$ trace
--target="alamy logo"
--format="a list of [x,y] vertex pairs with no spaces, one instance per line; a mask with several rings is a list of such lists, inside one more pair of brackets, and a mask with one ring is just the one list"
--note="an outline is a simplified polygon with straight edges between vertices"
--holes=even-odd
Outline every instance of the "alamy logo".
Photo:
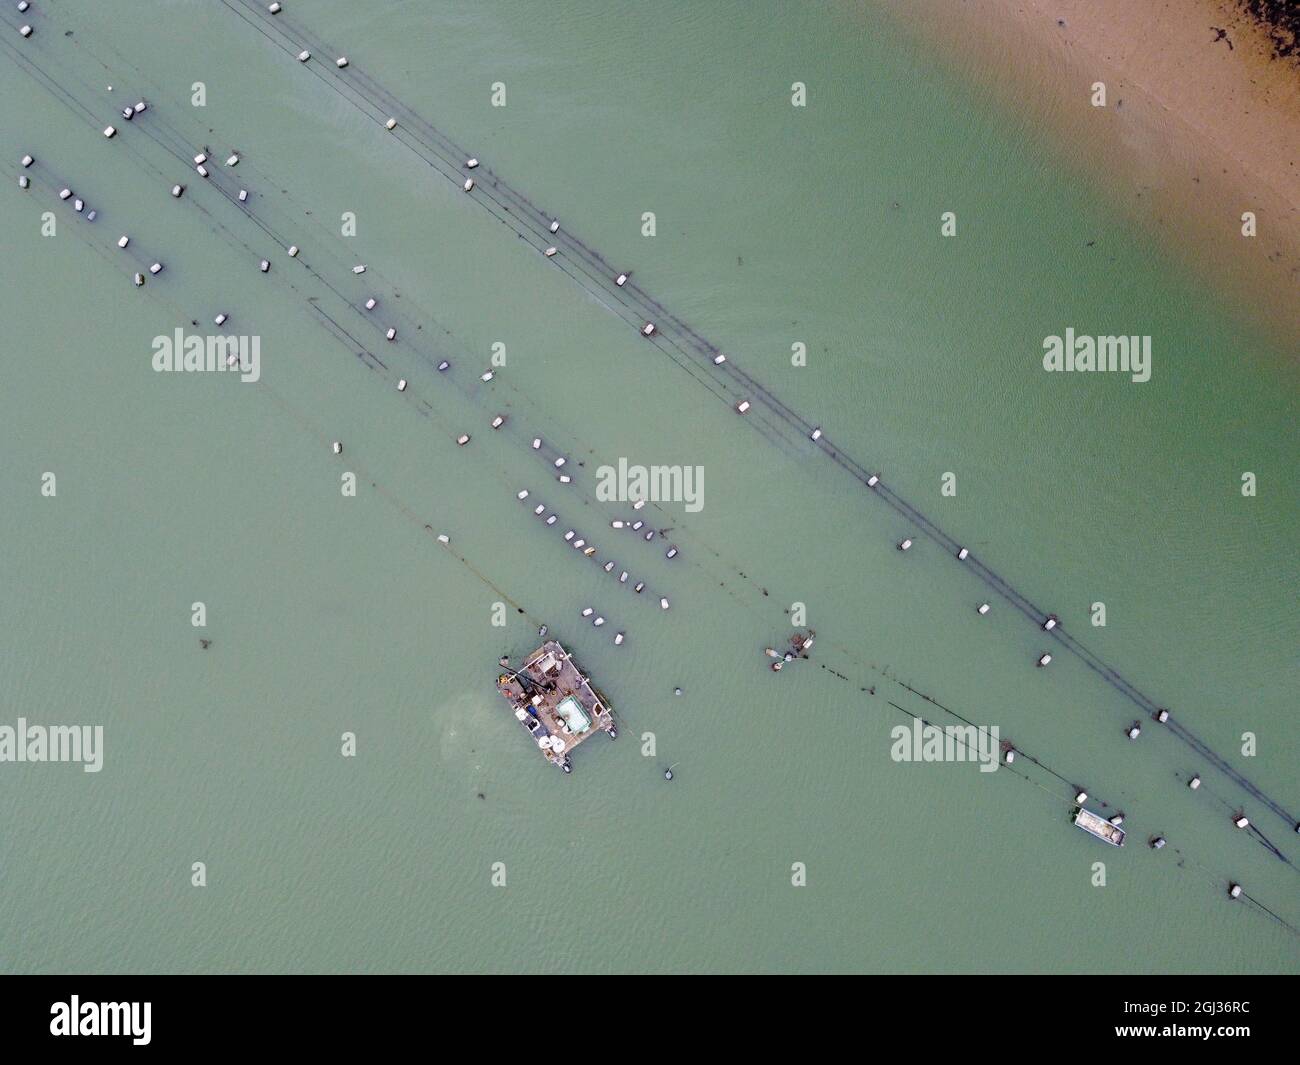
[[979,762],[980,772],[993,772],[999,767],[1000,731],[998,726],[952,725],[941,728],[915,717],[911,725],[897,725],[891,731],[892,744],[890,754],[894,762]]
[[621,501],[682,502],[686,512],[695,513],[703,509],[703,466],[656,466],[630,465],[626,458],[620,457],[617,467],[602,465],[596,469],[597,480],[596,495],[598,500],[606,502]]
[[241,336],[185,334],[181,328],[177,328],[172,336],[156,336],[152,342],[153,355],[152,365],[155,372],[221,372],[237,370],[243,383],[256,382],[260,377],[260,336]]
[[148,1045],[151,1040],[151,1002],[81,1002],[79,996],[73,995],[68,1002],[59,1001],[51,1005],[50,1034],[56,1036],[130,1036],[134,1045]]
[[1042,362],[1044,369],[1049,372],[1101,371],[1130,373],[1132,382],[1143,383],[1151,378],[1151,336],[1077,336],[1072,327],[1066,330],[1064,337],[1054,335],[1046,337],[1043,342],[1044,355]]
[[0,725],[0,762],[81,762],[86,773],[99,772],[103,764],[103,726],[29,725],[25,718],[19,717],[16,726]]

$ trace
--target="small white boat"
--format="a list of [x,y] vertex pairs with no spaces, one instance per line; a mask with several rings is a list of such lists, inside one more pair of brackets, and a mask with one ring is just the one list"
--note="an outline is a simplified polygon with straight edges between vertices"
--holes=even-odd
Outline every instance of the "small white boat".
[[1076,807],[1072,817],[1072,823],[1102,841],[1115,846],[1122,846],[1126,835],[1125,831],[1120,827],[1111,823],[1104,818],[1082,807]]

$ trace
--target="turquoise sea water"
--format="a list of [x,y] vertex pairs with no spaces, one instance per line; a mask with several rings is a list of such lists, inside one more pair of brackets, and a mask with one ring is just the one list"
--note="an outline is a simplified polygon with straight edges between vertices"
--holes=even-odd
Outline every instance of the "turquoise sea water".
[[[333,55],[299,65],[222,3],[44,3],[29,42],[7,29],[1,69],[4,378],[0,723],[103,724],[104,769],[0,763],[0,966],[9,971],[1296,970],[1300,940],[1252,905],[1226,901],[1228,879],[1295,925],[1297,873],[1229,822],[1238,803],[1289,859],[1300,853],[1290,828],[1146,718],[1139,742],[1122,735],[1140,711],[1070,654],[1033,669],[1049,639],[928,538],[904,556],[894,544],[919,532],[801,439],[771,438],[766,417],[740,419],[703,361],[683,369],[532,248],[329,87]],[[1291,811],[1297,807],[1294,355],[1223,304],[1094,185],[1061,169],[1043,135],[941,71],[878,5],[350,3],[287,4],[290,15],[548,210],[976,553]],[[493,688],[498,655],[531,651],[543,620],[589,670],[622,715],[620,741],[584,744],[568,777],[547,768]],[[888,678],[906,679],[1126,813],[1131,845],[1116,852],[1068,826],[1070,787],[1053,777],[891,761],[891,727],[931,708]],[[595,467],[616,461],[704,466],[704,509],[653,508],[680,557],[608,527],[630,508],[594,501]],[[261,381],[151,371],[151,339],[225,311],[233,331],[260,336]],[[1065,331],[1152,335],[1152,381],[1042,371],[1042,340]],[[788,637],[795,602],[819,636],[812,658],[772,675],[762,651]],[[222,187],[248,186],[250,218],[168,151],[209,147]],[[527,445],[536,435],[568,456],[572,486]],[[52,194],[65,184],[100,212],[88,225]],[[320,315],[339,321],[387,365],[375,370]],[[599,568],[610,557],[649,587],[638,597]],[[549,529],[514,497],[522,488],[561,516]],[[352,300],[379,298],[376,316],[356,315],[309,267]],[[595,564],[563,543],[566,527],[599,547]],[[129,276],[157,257],[166,269],[138,292]],[[129,125],[117,113],[143,94],[151,109]],[[958,236],[940,236],[941,212],[957,213]],[[16,187],[25,151],[38,187]],[[578,615],[589,604],[610,620],[597,630]],[[808,85],[807,107],[791,107],[791,83]],[[482,383],[496,342],[507,364]]]

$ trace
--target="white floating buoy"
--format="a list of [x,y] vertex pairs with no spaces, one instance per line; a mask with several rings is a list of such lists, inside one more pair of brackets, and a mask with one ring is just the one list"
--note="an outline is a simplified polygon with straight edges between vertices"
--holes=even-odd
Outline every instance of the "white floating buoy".
[[180,198],[184,191],[184,185],[176,184],[171,187],[171,195],[175,198]]
[[1078,805],[1086,802],[1088,795],[1086,792],[1081,790],[1076,794],[1075,801]]
[[224,312],[220,312],[214,319],[214,324],[219,327],[224,325],[228,319],[228,315]]
[[1053,615],[1049,615],[1042,624],[1043,631],[1050,631],[1056,627],[1057,623],[1057,618]]
[[242,189],[239,191],[238,198],[239,202],[246,202],[248,198],[248,194],[247,190]]
[[479,166],[479,159],[472,157],[466,160],[465,165],[466,169],[473,169]]
[[661,597],[660,602],[661,609],[666,610],[670,608],[669,600],[665,597]]
[[1168,720],[1170,715],[1168,710],[1163,708],[1158,711],[1156,718],[1159,723],[1166,723]]
[[492,420],[491,427],[494,429],[498,429],[504,424],[505,420],[504,416],[498,415]]
[[268,5],[268,11],[272,14],[278,14],[281,10],[281,4],[278,2],[274,2]]
[[1233,822],[1236,828],[1243,829],[1249,827],[1250,823],[1248,819],[1245,815],[1235,817]]
[[33,31],[31,26],[25,24],[19,28],[20,36],[27,38],[31,36]]
[[309,51],[304,49],[299,53],[297,57],[300,62],[306,62],[312,57]]
[[117,132],[114,126],[108,125],[103,132],[105,137],[109,139],[113,138]]
[[396,328],[390,327],[386,332],[386,340],[390,342],[395,341],[396,335]]
[[558,478],[559,482],[563,484],[567,484],[571,483],[571,477],[566,474],[561,474]]
[[624,642],[625,634],[620,632],[615,635],[614,640],[614,645],[620,645]]
[[1128,729],[1126,734],[1130,740],[1135,740],[1140,734],[1140,726],[1134,724]]
[[209,173],[205,166],[200,164],[196,166],[196,171],[201,177],[206,178],[209,176]]
[[239,163],[239,155],[233,153],[226,159],[226,165],[229,167],[235,167]]
[[32,166],[34,162],[34,158],[29,154],[25,154],[21,160],[21,164],[24,168],[28,168]]
[[385,124],[386,129],[390,131],[394,130],[397,125],[397,119],[389,117]]
[[85,205],[83,200],[77,197],[74,201],[74,210],[79,213],[83,211]]
[[675,546],[671,546],[666,553],[666,558],[670,559],[675,558],[678,553],[678,548]]
[[122,235],[117,242],[117,246],[120,248],[126,248],[129,243],[129,237],[126,235]]
[[367,299],[365,306],[366,310],[373,310],[377,304],[377,300],[372,297]]
[[557,458],[554,462],[554,466],[557,468],[563,467],[567,460],[562,456]]
[[134,114],[139,114],[144,112],[147,108],[147,103],[142,98],[132,108]]
[[444,360],[438,364],[437,368],[439,372],[445,372],[449,368],[450,364],[448,361]]
[[30,184],[30,179],[25,175],[19,175],[19,187],[22,189],[27,189]]
[[1199,788],[1201,784],[1201,778],[1197,775],[1195,775],[1189,780],[1188,785],[1191,790],[1195,790]]
[[138,287],[145,285],[145,277],[143,273],[137,272],[134,275],[134,284]]
[[555,234],[558,230],[560,225],[558,220],[553,220],[550,224],[549,229],[550,233]]
[[488,382],[492,380],[494,375],[493,371],[487,371],[483,374],[482,374],[480,379],[484,382]]
[[1015,752],[1013,748],[1009,748],[1005,751],[1004,758],[1004,762],[1007,764],[1013,764],[1015,757]]
[[960,560],[964,560],[968,558],[969,554],[969,550],[964,547],[960,547],[957,553],[957,558]]
[[653,336],[656,330],[654,323],[648,322],[642,327],[641,332],[643,336],[648,337]]
[[818,427],[813,429],[810,435],[810,439],[815,442],[821,438],[822,434],[822,430]]
[[551,246],[545,249],[544,255],[549,258],[550,257],[554,257],[558,252],[558,248],[554,246]]
[[193,160],[196,165],[200,165],[206,162],[208,157],[207,157],[206,153],[201,152],[193,157]]
[[977,612],[981,615],[986,615],[990,610],[990,605],[986,602],[981,604],[977,609]]
[[873,474],[868,478],[867,483],[868,487],[875,487],[879,482],[879,475]]
[[905,538],[898,543],[898,549],[901,551],[909,550],[913,543],[913,541],[909,538]]
[[1046,667],[1052,660],[1050,653],[1043,653],[1037,661],[1037,665],[1040,667]]
[[615,284],[620,287],[624,286],[628,279],[628,275],[625,273],[620,273],[615,280]]
[[463,190],[467,192],[471,191],[474,187],[475,183],[473,179],[469,178],[464,182],[463,186]]
[[534,438],[530,446],[535,450],[540,449],[542,442],[540,438]]
[[336,66],[341,69],[345,68],[350,64],[346,56],[341,56],[336,59]]
[[1236,883],[1230,883],[1229,896],[1232,899],[1236,899],[1240,897],[1242,893],[1242,886]]
[[299,253],[299,249],[297,245],[291,245],[288,249],[288,256],[296,258]]
[[737,412],[741,414],[747,413],[751,407],[751,403],[747,400],[742,400],[736,407]]
[[66,201],[68,199],[72,196],[71,190],[67,188],[63,188],[59,194],[59,198]]
[[269,272],[270,264],[269,260],[263,259],[259,263],[259,268],[261,272],[265,273]]
[[353,267],[352,272],[356,275],[360,275],[365,273],[367,268],[365,264],[358,264]]
[[162,271],[163,265],[159,262],[154,262],[149,268],[151,274],[156,275]]
[[340,441],[334,441],[332,445],[333,451],[335,455],[341,454],[342,450],[342,445]]
[[439,534],[437,538],[440,543],[447,544],[449,543],[449,537],[445,534]]
[[471,437],[467,434],[461,433],[457,440],[458,445],[463,446],[470,442]]
[[406,379],[400,379],[397,386],[399,392],[404,392],[407,387],[407,383]]

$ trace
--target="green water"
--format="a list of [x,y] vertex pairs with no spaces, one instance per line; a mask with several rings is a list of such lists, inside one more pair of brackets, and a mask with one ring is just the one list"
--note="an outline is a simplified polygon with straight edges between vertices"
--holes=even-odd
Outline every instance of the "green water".
[[[1047,639],[1000,599],[980,618],[989,589],[927,539],[903,556],[893,545],[914,528],[803,442],[776,445],[475,204],[220,3],[82,3],[48,4],[27,43],[8,30],[0,68],[5,376],[0,390],[3,722],[103,724],[105,767],[0,764],[0,966],[9,971],[1296,970],[1300,941],[1251,905],[1226,901],[1228,879],[1295,924],[1297,874],[1228,822],[1243,794],[1153,723],[1125,741],[1136,708],[1067,653],[1034,670]],[[1096,186],[1060,171],[1042,135],[943,73],[875,4],[355,3],[291,3],[291,13],[592,244],[976,552],[1287,807],[1297,807],[1294,367],[1288,353],[1201,287]],[[1071,828],[1061,781],[890,760],[891,701],[925,714],[884,669],[1000,733],[1127,814],[1131,845],[1117,852]],[[531,651],[540,620],[568,645],[621,713],[620,741],[592,737],[567,777],[546,766],[493,689],[497,657]],[[704,510],[654,509],[682,556],[608,528],[628,507],[592,502],[595,466],[618,460],[704,466]],[[142,93],[156,119],[220,159],[237,147],[255,211],[304,248],[298,262],[133,124],[109,142],[98,131]],[[262,380],[152,372],[150,340],[221,312],[261,340]],[[1041,342],[1065,330],[1153,336],[1153,379],[1043,373]],[[342,305],[306,265],[421,327],[391,346],[352,316],[388,369],[370,370],[308,310],[308,296],[343,321]],[[819,636],[813,658],[773,676],[761,651],[786,639],[796,601]],[[15,178],[22,153],[100,210],[93,226]],[[572,527],[650,587],[638,598],[560,539]],[[116,235],[167,268],[137,292]],[[1258,802],[1243,800],[1253,820],[1293,858],[1295,836]],[[570,456],[571,487],[526,446],[536,434]],[[513,493],[526,487],[561,516],[549,529]],[[16,61],[22,54],[81,104],[62,99]],[[508,358],[491,383],[477,381],[498,341]],[[454,386],[418,353],[453,359]],[[941,212],[957,212],[958,236],[940,236]],[[598,630],[578,616],[590,604],[610,620]],[[808,106],[791,107],[792,82],[808,84]],[[1258,497],[1239,494],[1245,470],[1258,475]]]

